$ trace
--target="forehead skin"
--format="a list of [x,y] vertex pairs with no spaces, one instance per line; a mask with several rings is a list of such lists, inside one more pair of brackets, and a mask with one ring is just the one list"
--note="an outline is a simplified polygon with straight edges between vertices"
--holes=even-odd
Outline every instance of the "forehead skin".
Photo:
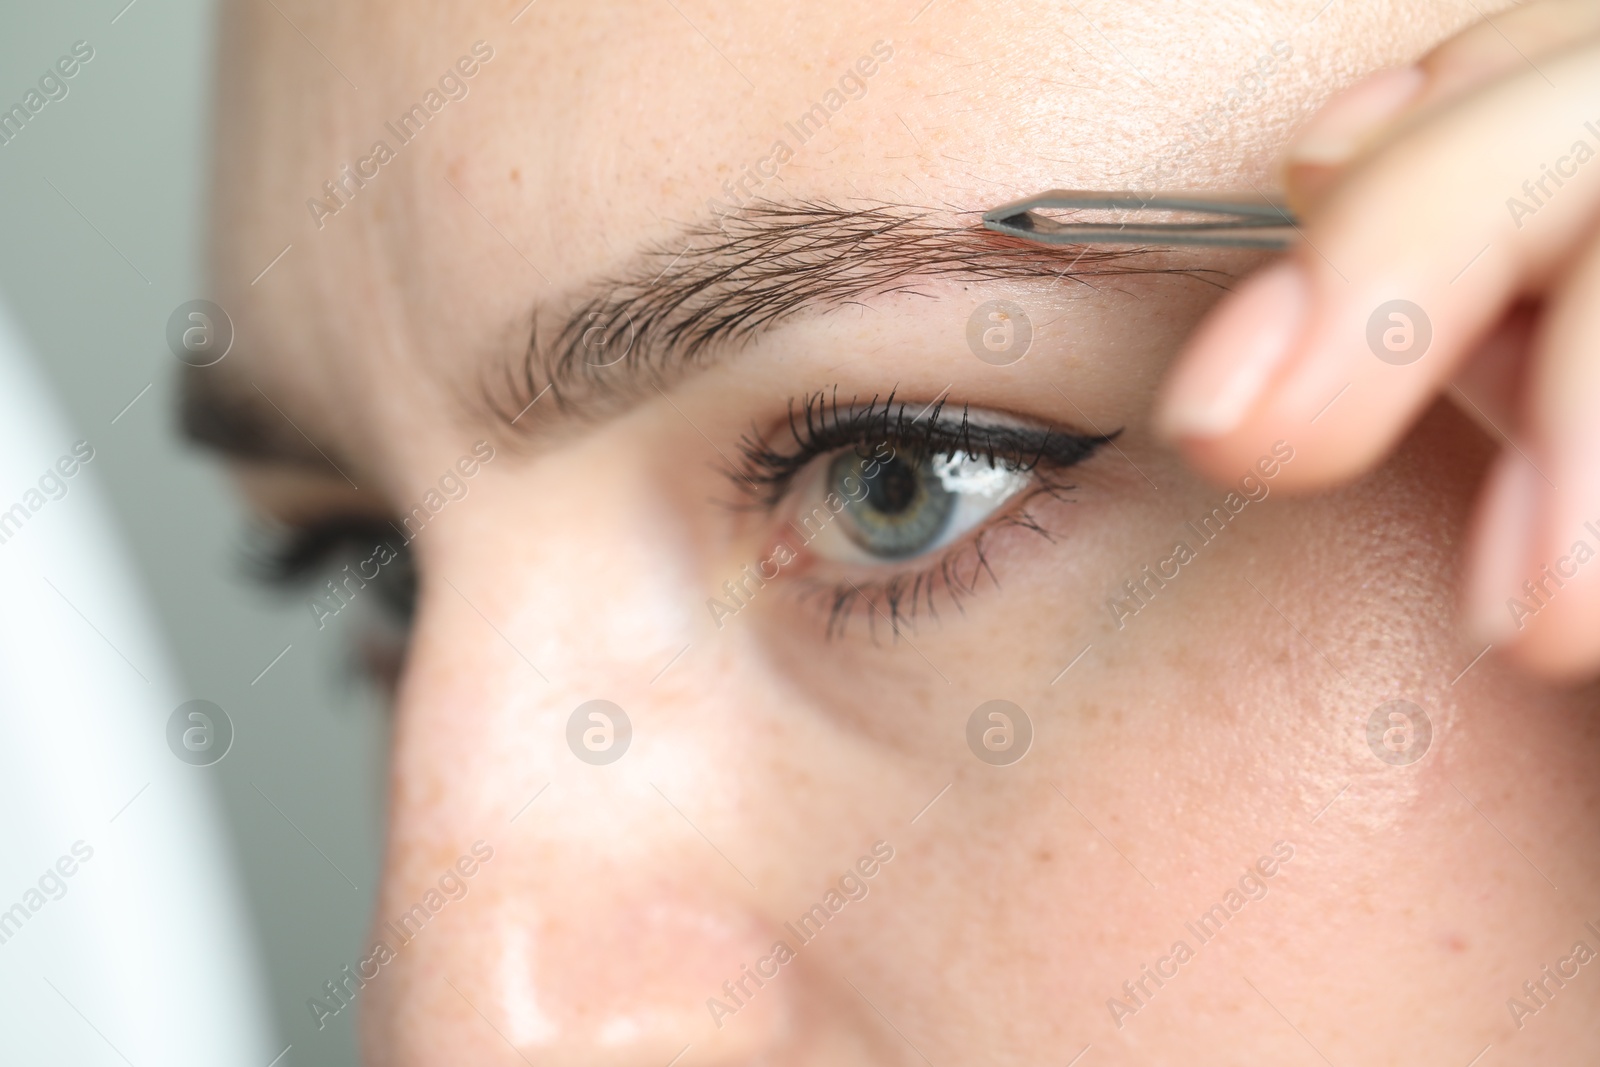
[[[918,647],[957,680],[947,697],[912,655],[806,643],[762,613],[719,643],[710,636],[651,688],[708,592],[756,552],[732,549],[698,473],[714,455],[672,408],[589,428],[559,461],[500,459],[423,539],[423,607],[397,709],[390,848],[378,915],[404,913],[477,836],[498,849],[486,876],[364,994],[368,1041],[384,1063],[514,1062],[591,1063],[691,1064],[755,1061],[800,1046],[818,1062],[919,1062],[895,1034],[913,1035],[933,1063],[1065,1063],[1093,1037],[1092,1062],[1316,1061],[1297,1025],[1335,1062],[1466,1062],[1490,1040],[1549,1063],[1587,1039],[1579,992],[1519,1035],[1498,1011],[1520,982],[1567,951],[1576,912],[1506,847],[1514,839],[1576,900],[1595,885],[1592,698],[1537,690],[1486,659],[1454,689],[1445,685],[1473,655],[1450,630],[1453,544],[1487,449],[1446,412],[1429,416],[1402,457],[1369,481],[1325,500],[1272,503],[1249,534],[1215,550],[1125,642],[1098,648],[1057,688],[1043,684],[1101,625],[1108,577],[1159,559],[1179,521],[1216,502],[1141,425],[1164,360],[1215,294],[1174,284],[1144,304],[1108,287],[1065,302],[1053,341],[996,388],[958,339],[979,287],[939,281],[920,305],[898,297],[819,322],[761,355],[760,374],[719,378],[721,409],[686,388],[673,399],[717,441],[749,427],[746,407],[840,380],[871,390],[910,380],[930,399],[949,380],[1039,418],[1071,415],[1043,383],[1051,372],[1139,464],[1088,469],[1071,546]],[[213,256],[219,300],[237,320],[236,352],[214,370],[266,393],[358,481],[404,508],[486,429],[468,415],[486,360],[522,349],[533,305],[586,289],[651,241],[668,241],[782,137],[795,155],[759,192],[776,200],[885,201],[962,214],[1052,187],[1144,186],[1152,160],[1188,141],[1174,187],[1266,190],[1282,142],[1330,93],[1375,68],[1411,60],[1479,14],[1473,4],[1371,2],[1259,3],[930,4],[605,2],[477,4],[246,2],[229,7],[218,129]],[[898,883],[879,881],[858,922],[807,954],[725,1031],[711,1031],[700,999],[766,950],[779,920],[802,912],[867,841],[896,835]],[[1302,841],[1291,877],[1122,1034],[1102,1006],[1280,836]],[[494,58],[320,230],[305,205],[481,39]],[[1038,675],[1039,746],[1010,778],[984,777],[957,738],[971,707]],[[1424,690],[1438,701],[1439,758],[1407,776],[1376,767],[1349,709]],[[637,746],[614,768],[578,767],[560,740],[569,710],[599,694],[636,710]],[[894,54],[806,145],[784,132],[881,39]],[[1195,135],[1278,40],[1294,55]],[[712,573],[684,580],[672,561],[699,553]],[[511,829],[506,817],[548,781],[551,791]],[[913,827],[907,820],[954,778],[952,792]],[[696,514],[659,521],[674,493]]]

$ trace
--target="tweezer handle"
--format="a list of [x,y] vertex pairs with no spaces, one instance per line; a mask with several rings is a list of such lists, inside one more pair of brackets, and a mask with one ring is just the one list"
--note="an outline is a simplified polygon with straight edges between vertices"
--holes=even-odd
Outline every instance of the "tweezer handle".
[[[1296,221],[1283,205],[1261,199],[1247,200],[1202,193],[1162,193],[1143,195],[1132,192],[1053,190],[995,208],[983,214],[984,228],[1028,241],[1052,245],[1120,244],[1187,245],[1281,249],[1289,246],[1296,234]],[[1115,209],[1135,211],[1182,211],[1219,217],[1216,222],[1076,223],[1058,221],[1034,212],[1038,209]]]

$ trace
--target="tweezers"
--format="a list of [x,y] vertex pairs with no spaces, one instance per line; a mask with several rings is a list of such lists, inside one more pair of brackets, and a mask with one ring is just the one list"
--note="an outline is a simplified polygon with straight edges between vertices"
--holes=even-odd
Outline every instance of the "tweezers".
[[[1282,249],[1295,238],[1297,222],[1284,205],[1260,198],[1249,201],[1205,193],[1161,193],[1146,195],[1130,192],[1052,190],[986,211],[982,217],[988,230],[1037,243],[1051,245],[1124,244],[1153,245],[1194,245]],[[1063,209],[1198,214],[1218,221],[1110,222],[1064,222],[1038,213],[1037,209]]]

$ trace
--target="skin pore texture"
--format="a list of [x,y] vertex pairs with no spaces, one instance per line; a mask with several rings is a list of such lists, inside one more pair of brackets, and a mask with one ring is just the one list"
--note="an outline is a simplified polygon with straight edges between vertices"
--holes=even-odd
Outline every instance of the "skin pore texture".
[[[1048,188],[1270,188],[1273,157],[1325,98],[1370,71],[1409,61],[1480,16],[1473,4],[1380,2],[1060,5],[696,3],[283,3],[226,8],[213,231],[216,294],[238,329],[234,354],[190,379],[196,401],[264,441],[235,462],[263,513],[294,523],[345,512],[400,520],[482,439],[497,452],[411,542],[421,593],[394,710],[390,819],[378,921],[406,912],[479,840],[494,857],[353,999],[372,1064],[1062,1064],[1158,1064],[1469,1063],[1592,1064],[1600,1050],[1600,966],[1565,964],[1578,940],[1600,951],[1596,691],[1530,681],[1466,636],[1456,606],[1462,529],[1494,443],[1451,405],[1435,406],[1381,467],[1333,493],[1290,497],[1260,467],[1214,541],[1187,532],[1231,492],[1194,474],[1151,428],[1157,383],[1187,334],[1257,254],[1040,254],[975,232],[977,212]],[[844,563],[808,552],[720,619],[706,602],[773,549],[793,511],[748,506],[736,474],[742,436],[786,446],[790,406],[836,390],[840,402],[929,404],[1114,440],[1010,502],[949,550],[954,575],[892,605],[887,577],[931,562]],[[623,758],[599,767],[576,759],[565,738],[572,709],[594,698],[625,708],[634,734]],[[1035,736],[1020,763],[984,764],[965,741],[972,709],[1001,698],[1026,710]],[[974,358],[967,320],[993,298],[1022,305],[1034,329],[1031,349],[1008,367]],[[1374,709],[1402,698],[1427,710],[1432,744],[1417,763],[1382,762],[1367,741]],[[893,854],[812,941],[786,930],[881,841]],[[696,349],[681,370],[652,341],[695,339],[689,318],[740,305],[742,333]],[[733,258],[714,303],[650,304],[650,288],[702,270]],[[388,128],[450,71],[461,89],[403,144]],[[794,266],[806,303],[747,298],[770,264]],[[773,977],[726,992],[783,940],[795,951]],[[790,126],[822,100],[828,124],[802,142]],[[615,330],[578,346],[589,307]],[[328,199],[346,163],[370,176]],[[853,581],[841,633],[829,613]],[[1190,929],[1220,903],[1222,926]]]

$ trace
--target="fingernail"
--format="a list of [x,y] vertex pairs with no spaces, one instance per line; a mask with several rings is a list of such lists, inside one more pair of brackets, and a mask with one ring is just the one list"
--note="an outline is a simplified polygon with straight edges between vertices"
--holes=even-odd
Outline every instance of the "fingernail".
[[1157,429],[1168,437],[1218,437],[1234,430],[1258,401],[1272,377],[1296,346],[1310,301],[1310,285],[1301,267],[1292,259],[1285,259],[1257,273],[1197,330],[1180,361],[1157,413]]
[[1297,134],[1285,156],[1287,166],[1312,165],[1325,166],[1345,163],[1359,151],[1376,128],[1395,115],[1418,96],[1426,81],[1426,75],[1420,67],[1408,66],[1379,71],[1332,97]]
[[1522,597],[1521,582],[1528,571],[1538,507],[1541,498],[1540,475],[1522,455],[1507,451],[1498,456],[1486,481],[1478,511],[1468,568],[1467,618],[1470,629],[1480,641],[1499,644],[1512,637],[1526,623],[1509,605]]

